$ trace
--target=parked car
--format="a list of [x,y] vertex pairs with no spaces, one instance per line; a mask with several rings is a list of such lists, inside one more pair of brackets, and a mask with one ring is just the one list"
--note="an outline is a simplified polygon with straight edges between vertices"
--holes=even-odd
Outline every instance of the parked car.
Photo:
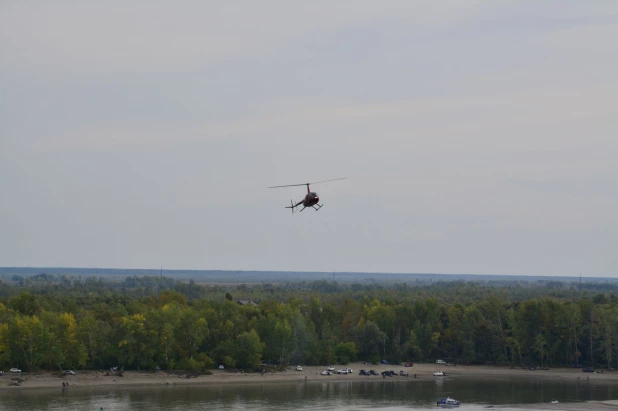
[[340,369],[335,372],[338,374],[348,374],[348,370],[346,369]]
[[0,375],[3,375],[4,373],[4,371],[0,370]]
[[327,370],[333,372],[335,371],[335,367],[332,365],[330,366],[329,366]]
[[408,376],[408,372],[407,371],[403,371],[403,370],[399,372],[399,375],[402,376],[406,376],[406,377]]
[[383,376],[387,376],[391,377],[397,375],[394,371],[390,370],[386,370],[388,371],[384,371],[381,373]]
[[375,376],[379,375],[378,372],[372,369],[370,370],[369,371],[369,375],[373,375]]
[[63,375],[76,375],[74,371],[70,370],[65,370],[64,372],[63,370]]
[[322,370],[321,375],[332,375],[332,372],[327,370],[323,371]]
[[221,370],[225,369],[224,368],[224,364],[223,366],[222,364],[217,367]]
[[383,359],[379,361],[381,362],[379,363],[384,364],[388,364],[388,361],[384,359]]
[[411,362],[409,362],[405,364],[405,367],[412,367],[415,365]]
[[298,365],[296,367],[296,371],[303,371],[303,370],[302,366]]
[[432,373],[434,377],[435,376],[444,376],[445,374],[443,372],[439,371],[438,372],[434,372]]
[[587,368],[582,368],[584,369],[581,371],[586,372],[594,373],[594,368],[592,367],[585,367]]
[[364,376],[369,375],[369,373],[363,369],[362,368],[359,372],[359,375],[363,375]]
[[436,364],[445,364],[447,363],[443,360],[440,359],[436,360]]
[[11,368],[10,371],[12,373],[20,373],[22,372],[21,369],[13,368]]

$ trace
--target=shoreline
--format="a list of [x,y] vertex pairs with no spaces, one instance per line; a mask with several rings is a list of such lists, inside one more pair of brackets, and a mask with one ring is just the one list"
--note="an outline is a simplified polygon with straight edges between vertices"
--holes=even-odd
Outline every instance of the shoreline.
[[[76,371],[76,375],[61,376],[56,372],[43,371],[34,373],[12,374],[6,373],[0,377],[0,390],[26,390],[62,387],[63,382],[68,383],[70,388],[79,389],[85,387],[116,387],[170,385],[202,385],[212,386],[232,384],[254,384],[296,382],[343,382],[380,381],[385,379],[381,376],[362,376],[358,375],[360,369],[368,370],[372,369],[380,373],[387,370],[399,371],[406,370],[410,376],[385,377],[389,381],[421,381],[458,378],[473,378],[550,380],[573,380],[618,383],[618,371],[598,373],[584,373],[579,369],[560,368],[548,370],[511,369],[507,367],[462,365],[452,366],[444,366],[433,364],[416,364],[412,367],[386,364],[368,366],[361,363],[353,363],[346,366],[353,369],[353,373],[346,375],[335,374],[327,376],[319,375],[327,366],[305,366],[302,371],[295,371],[295,366],[281,372],[268,372],[263,375],[259,373],[244,373],[225,370],[212,370],[212,375],[200,375],[189,378],[182,378],[192,373],[170,372],[162,371],[152,372],[124,371],[122,378],[112,374],[107,376],[98,371]],[[10,386],[11,378],[21,378],[23,381],[20,386]],[[447,372],[448,376],[436,377],[431,374],[437,371]]]

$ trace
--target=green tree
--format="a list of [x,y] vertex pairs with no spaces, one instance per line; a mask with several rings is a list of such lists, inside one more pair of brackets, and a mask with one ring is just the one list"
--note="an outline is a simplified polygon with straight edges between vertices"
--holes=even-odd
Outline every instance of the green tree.
[[380,355],[380,348],[384,346],[386,339],[386,334],[380,330],[376,323],[368,321],[363,324],[359,324],[355,329],[356,339],[356,345],[358,348],[358,353],[361,359],[367,360],[373,356]]
[[261,360],[261,355],[264,348],[264,343],[261,342],[259,336],[255,330],[251,330],[248,332],[243,333],[238,336],[236,341],[237,347],[237,365],[242,368],[250,368],[258,366]]
[[338,361],[342,364],[346,364],[351,361],[356,361],[357,349],[355,342],[349,342],[343,343],[343,342],[338,344],[335,348],[335,354]]

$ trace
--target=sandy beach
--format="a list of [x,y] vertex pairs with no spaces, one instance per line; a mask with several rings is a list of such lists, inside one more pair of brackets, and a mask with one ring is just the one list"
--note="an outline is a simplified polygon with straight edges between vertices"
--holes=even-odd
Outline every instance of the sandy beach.
[[[325,376],[319,373],[327,368],[323,366],[304,366],[302,371],[296,371],[294,366],[282,372],[250,373],[235,372],[231,370],[213,370],[211,375],[198,375],[193,377],[191,373],[162,371],[151,372],[125,371],[122,377],[111,374],[107,376],[98,371],[76,371],[76,375],[62,376],[53,372],[43,372],[16,374],[7,373],[0,377],[0,387],[4,389],[30,389],[56,387],[61,387],[63,382],[68,383],[70,387],[148,385],[160,385],[171,384],[176,385],[199,384],[211,385],[237,383],[274,383],[300,381],[306,378],[307,382],[318,381],[355,381],[382,380],[383,376],[359,376],[359,369],[373,369],[380,373],[387,370],[399,371],[404,370],[410,373],[408,377],[395,376],[390,379],[422,380],[442,378],[456,378],[483,377],[507,379],[520,378],[541,380],[545,379],[558,380],[576,379],[595,381],[618,382],[618,372],[593,373],[584,373],[579,369],[570,369],[562,368],[531,371],[527,369],[502,367],[456,365],[458,366],[441,366],[434,364],[416,364],[412,367],[405,367],[401,365],[378,365],[368,366],[361,363],[353,363],[346,366],[353,369],[353,373],[345,375],[336,374]],[[11,386],[11,381],[14,377],[23,379],[20,386]],[[436,371],[443,371],[449,375],[443,377],[435,377],[431,374]]]

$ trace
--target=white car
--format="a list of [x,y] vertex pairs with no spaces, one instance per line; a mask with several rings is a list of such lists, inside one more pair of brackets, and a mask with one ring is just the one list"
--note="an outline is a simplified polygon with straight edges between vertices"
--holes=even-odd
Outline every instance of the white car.
[[341,370],[337,370],[336,373],[339,374],[348,374],[348,370],[346,369],[339,369]]
[[444,373],[440,371],[436,372],[433,372],[433,376],[444,376]]
[[67,375],[76,375],[74,371],[70,370],[66,370],[62,372],[64,373],[62,374]]
[[443,360],[440,359],[436,360],[436,364],[445,364],[447,363]]
[[298,365],[296,367],[296,371],[303,371],[303,370],[302,366]]
[[13,368],[12,369],[11,367],[10,372],[15,373],[20,373],[22,372],[21,369]]
[[219,365],[218,368],[222,370],[224,369],[224,365]]
[[327,370],[333,372],[335,371],[335,367],[331,365],[332,366],[329,366]]
[[322,370],[321,375],[332,375],[332,372],[327,370],[323,371]]

